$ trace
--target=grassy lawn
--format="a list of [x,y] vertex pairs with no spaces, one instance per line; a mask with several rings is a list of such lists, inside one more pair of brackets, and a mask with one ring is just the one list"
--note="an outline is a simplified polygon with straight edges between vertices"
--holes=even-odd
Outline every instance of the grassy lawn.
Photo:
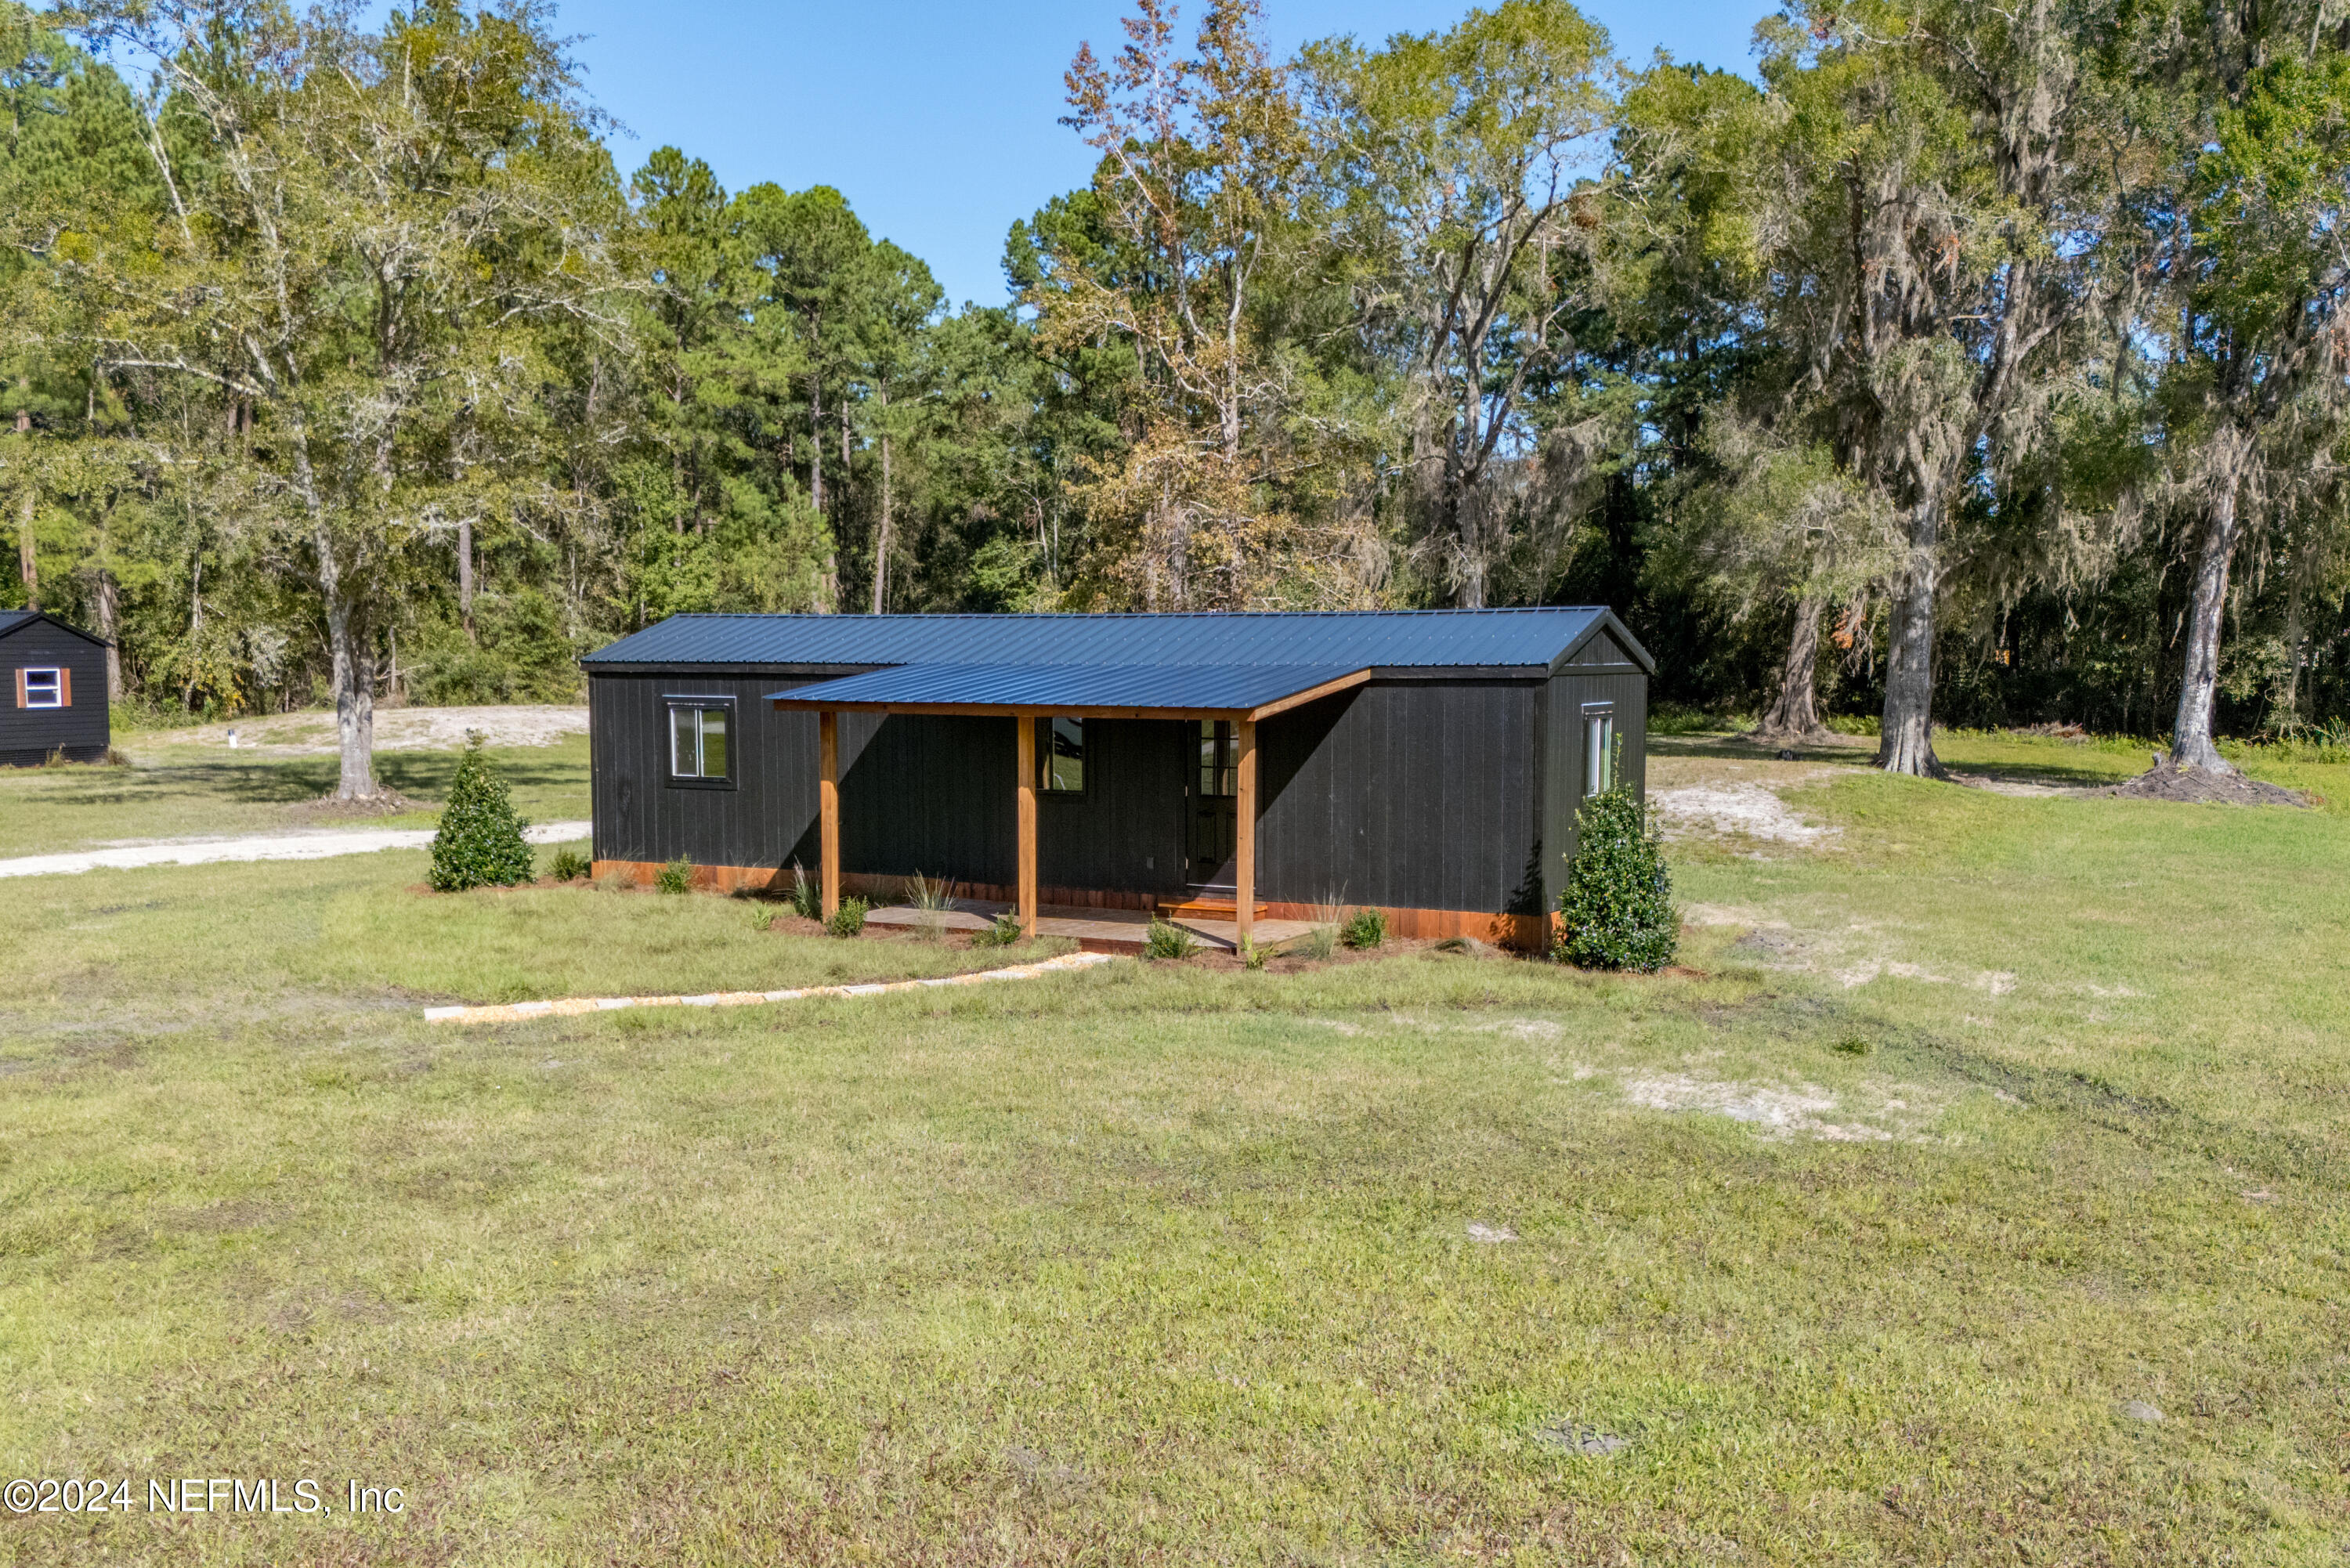
[[[147,734],[133,732],[117,736],[116,748],[130,759],[129,765],[0,769],[0,857],[91,848],[109,841],[270,833],[341,826],[431,827],[455,770],[455,752],[378,752],[377,776],[424,809],[392,815],[351,817],[323,811],[318,802],[336,786],[338,761],[332,755],[284,755],[190,746],[171,732]],[[588,817],[588,742],[577,733],[550,745],[491,749],[524,815],[535,822]]]
[[[2278,778],[2329,797],[2312,813],[2006,794],[1874,776],[1846,753],[1772,763],[1704,736],[1657,742],[1651,786],[1761,782],[1832,836],[1812,847],[1724,836],[1676,846],[1694,978],[1622,980],[1428,951],[1287,976],[1124,963],[1035,983],[708,1012],[640,1012],[457,1032],[421,1023],[425,1003],[933,973],[978,961],[910,941],[843,943],[757,930],[744,903],[575,888],[423,898],[421,853],[25,880],[0,945],[0,1476],[149,1476],[321,1478],[333,1516],[0,1516],[0,1561],[189,1563],[2340,1563],[2350,1542],[2350,1116],[2349,768],[2310,763]],[[2126,776],[2145,759],[2116,750],[1953,736],[1955,765],[2021,782]],[[348,1517],[345,1480],[406,1489],[402,1515]]]

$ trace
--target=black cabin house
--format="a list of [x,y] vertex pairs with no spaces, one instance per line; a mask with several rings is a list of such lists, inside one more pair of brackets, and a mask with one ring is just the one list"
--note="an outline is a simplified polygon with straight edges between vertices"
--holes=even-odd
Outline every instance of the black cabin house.
[[681,855],[717,887],[762,884],[797,863],[821,880],[827,910],[847,888],[890,898],[915,871],[1014,905],[1032,928],[1040,903],[1097,908],[1231,907],[1244,936],[1255,915],[1299,919],[1326,902],[1383,908],[1398,935],[1540,942],[1566,869],[1580,802],[1623,774],[1642,789],[1649,657],[1608,610],[1589,607],[1403,612],[1151,615],[677,616],[588,655],[596,867],[642,879]]
[[110,745],[106,642],[36,609],[0,609],[0,765],[38,765],[57,753],[75,762],[103,761]]

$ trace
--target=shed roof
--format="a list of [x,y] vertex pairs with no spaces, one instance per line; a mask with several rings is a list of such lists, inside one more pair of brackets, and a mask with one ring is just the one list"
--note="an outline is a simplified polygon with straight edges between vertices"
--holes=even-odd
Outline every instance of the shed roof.
[[4,638],[36,623],[47,624],[103,648],[107,640],[36,608],[0,609],[0,638]]
[[879,670],[768,694],[777,707],[795,709],[1004,711],[1145,717],[1233,714],[1260,717],[1360,681],[1369,670],[1345,665],[1253,664],[988,665],[918,663]]
[[1646,654],[1607,609],[1585,607],[1473,610],[1065,615],[683,615],[671,618],[588,655],[582,662],[594,669],[709,667],[870,667],[889,665],[1306,665],[1347,668],[1549,668],[1605,625],[1644,668],[1653,668]]

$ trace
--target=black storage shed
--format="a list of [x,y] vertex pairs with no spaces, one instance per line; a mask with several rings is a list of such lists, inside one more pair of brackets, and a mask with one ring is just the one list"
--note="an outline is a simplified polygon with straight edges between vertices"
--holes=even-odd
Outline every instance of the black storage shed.
[[762,884],[797,863],[823,879],[827,907],[847,888],[889,896],[915,871],[1014,904],[1031,923],[1039,903],[1096,908],[1230,907],[1245,932],[1253,914],[1301,919],[1326,902],[1383,908],[1398,935],[1539,942],[1564,878],[1581,800],[1623,775],[1642,789],[1649,657],[1610,611],[1586,607],[1462,611],[1030,616],[678,616],[588,655],[597,868],[643,877],[681,855],[717,887]]
[[60,753],[69,761],[101,761],[111,743],[107,678],[107,643],[36,609],[0,610],[0,765],[36,765]]

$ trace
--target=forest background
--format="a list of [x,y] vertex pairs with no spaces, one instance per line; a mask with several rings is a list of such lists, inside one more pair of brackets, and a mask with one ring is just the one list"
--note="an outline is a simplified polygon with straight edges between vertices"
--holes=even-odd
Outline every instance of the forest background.
[[2224,768],[2211,738],[2350,725],[2350,451],[2349,21],[2314,0],[1794,4],[1756,26],[1757,80],[1665,59],[1629,64],[1565,0],[1508,0],[1435,35],[1324,41],[1276,59],[1252,0],[1214,0],[1195,18],[1139,0],[1115,49],[1074,54],[1066,123],[1100,155],[1093,181],[1008,227],[1003,301],[951,308],[921,260],[869,234],[837,190],[724,189],[690,152],[665,146],[624,175],[547,6],[435,0],[368,26],[352,8],[126,0],[36,12],[0,0],[0,527],[17,545],[0,606],[37,604],[114,640],[113,696],[143,723],[333,704],[343,733],[342,794],[369,796],[375,704],[576,700],[580,653],[672,613],[1143,610],[1609,604],[1659,657],[1659,702],[1758,714],[1772,733],[1874,728],[1888,769],[1936,773],[1931,725],[2066,722],[2171,739],[2180,761]]

